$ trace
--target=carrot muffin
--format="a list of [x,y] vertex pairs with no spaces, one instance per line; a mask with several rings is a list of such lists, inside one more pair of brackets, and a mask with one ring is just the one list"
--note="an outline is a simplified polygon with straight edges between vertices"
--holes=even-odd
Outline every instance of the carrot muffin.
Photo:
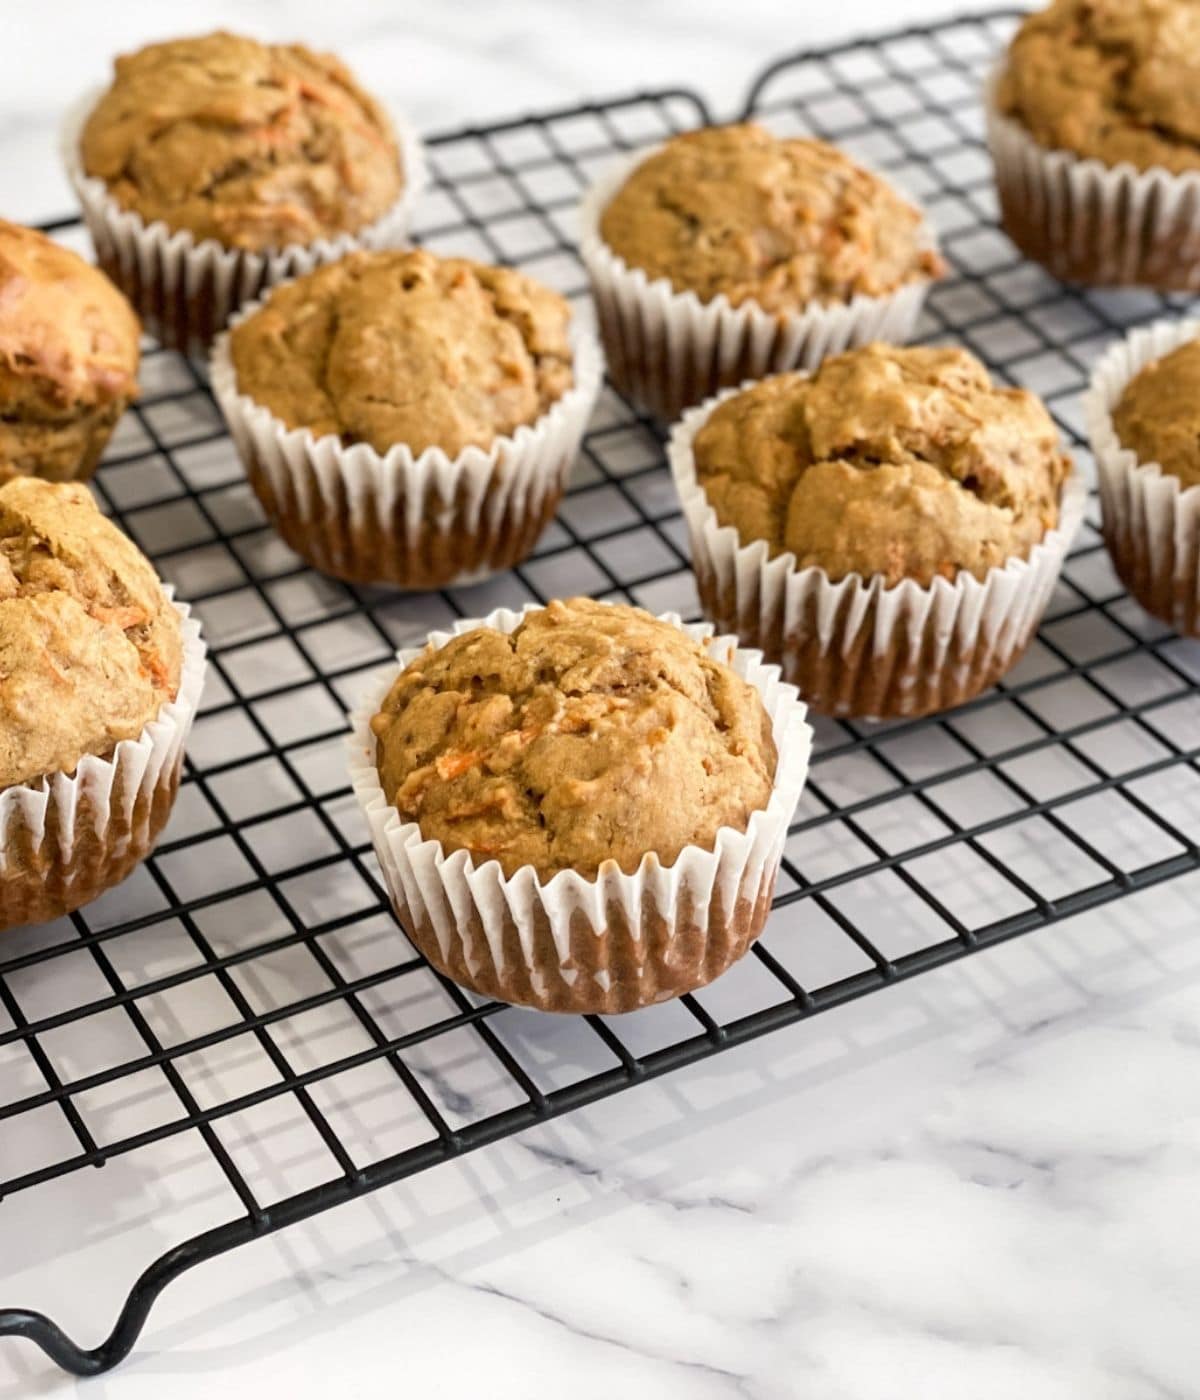
[[1140,462],[1157,463],[1162,471],[1177,478],[1184,488],[1200,484],[1200,341],[1192,339],[1140,369],[1123,392],[1112,414],[1116,433],[1121,445],[1135,453]]
[[152,331],[172,347],[201,350],[237,304],[273,281],[304,271],[343,252],[357,240],[402,234],[398,216],[413,174],[386,113],[337,58],[297,45],[267,44],[225,32],[153,44],[116,60],[114,80],[87,115],[68,155],[103,264],[136,302]]
[[1119,578],[1145,609],[1183,635],[1200,636],[1200,378],[1200,321],[1165,321],[1136,331],[1113,345],[1097,363],[1084,404],[1090,442],[1096,461],[1102,511],[1102,533]]
[[764,539],[771,557],[790,551],[798,568],[820,567],[834,582],[855,572],[865,579],[880,575],[888,588],[908,577],[923,586],[966,570],[980,579],[1012,557],[1024,557],[1058,521],[1059,495],[1070,461],[1061,450],[1057,429],[1042,403],[1026,390],[994,387],[982,363],[957,348],[905,348],[873,345],[828,359],[812,378],[797,374],[774,377],[728,399],[718,406],[695,438],[696,475],[721,525],[733,525],[744,545]]
[[794,695],[760,659],[635,608],[578,598],[517,614],[499,614],[405,657],[398,677],[355,718],[355,734],[364,749],[354,778],[402,924],[435,967],[480,993],[557,1011],[622,1011],[679,994],[709,981],[744,953],[766,919],[784,835],[803,779],[810,737]]
[[[117,882],[149,851],[173,802],[186,717],[177,706],[185,669],[185,627],[148,561],[124,534],[100,514],[86,486],[17,477],[0,488],[0,926],[57,918]],[[139,739],[146,752],[122,758],[121,745]],[[147,727],[157,722],[158,733],[147,739]]]
[[418,251],[357,253],[273,292],[262,308],[233,328],[229,343],[240,390],[292,429],[307,428],[316,437],[335,435],[345,444],[366,443],[381,454],[402,443],[416,456],[433,446],[453,457],[471,445],[487,449],[495,439],[536,421],[571,386],[570,307],[564,298],[516,271]]
[[[623,388],[644,398],[652,369],[662,368],[662,391],[649,406],[671,412],[722,386],[772,370],[813,366],[820,355],[880,334],[905,339],[919,308],[923,291],[943,270],[923,214],[887,183],[832,146],[814,139],[776,137],[756,123],[698,129],[675,137],[634,167],[616,190],[595,193],[596,239],[584,245],[594,282],[607,351]],[[662,333],[663,343],[633,347],[629,317],[637,314]],[[741,330],[744,342],[735,354],[728,347]],[[682,339],[688,353],[681,358],[673,347]]]
[[1183,183],[1200,173],[1200,99],[1195,86],[1194,55],[1200,40],[1200,9],[1193,0],[1056,0],[1045,10],[1028,16],[1019,28],[995,82],[993,136],[1004,225],[1021,248],[1066,278],[1093,283],[1142,283],[1167,289],[1196,287],[1200,252],[1200,218],[1195,195],[1185,201]]
[[16,475],[36,475],[56,481],[90,477],[120,416],[137,391],[140,327],[128,303],[102,272],[39,232],[0,219],[0,413],[0,484]]
[[928,245],[921,213],[883,180],[858,165],[835,147],[814,139],[776,137],[755,123],[702,129],[677,136],[635,169],[603,211],[599,229],[607,245],[630,266],[707,301],[724,294],[735,307],[751,299],[769,312],[796,312],[816,301],[846,302],[858,295],[885,296],[904,282],[929,279],[939,273],[940,261]]
[[574,328],[566,299],[518,272],[419,251],[358,252],[277,290],[235,326],[214,357],[214,385],[265,510],[292,548],[317,567],[347,580],[432,588],[466,575],[508,568],[528,554],[556,507],[602,372],[595,343]]
[[[875,344],[830,358],[814,376],[778,375],[695,412],[672,438],[671,458],[689,522],[701,596],[708,614],[778,660],[814,707],[845,714],[915,714],[961,702],[992,682],[1018,658],[1042,610],[1029,607],[1022,629],[987,619],[985,642],[977,634],[989,590],[1002,606],[1021,612],[1031,601],[996,576],[1010,574],[1013,561],[1028,561],[1031,579],[1049,592],[1078,517],[1077,491],[1063,495],[1071,468],[1049,414],[1037,398],[1025,390],[995,387],[975,357],[955,348],[898,348]],[[951,623],[961,626],[952,659],[944,654]]]
[[545,881],[566,868],[592,879],[607,860],[632,875],[649,852],[669,867],[688,844],[712,849],[718,829],[728,825],[744,831],[751,813],[767,805],[777,759],[770,724],[758,692],[673,625],[634,608],[578,598],[531,612],[510,635],[487,627],[463,635],[412,663],[395,682],[373,723],[383,793],[404,819],[417,822],[425,838],[440,841],[447,854],[463,849],[478,862],[496,859],[507,876],[528,865]]
[[116,202],[149,223],[161,221],[172,231],[187,230],[198,240],[212,239],[226,247],[260,252],[358,230],[381,215],[399,196],[403,179],[397,142],[386,113],[336,58],[296,45],[270,45],[224,32],[154,44],[116,60],[114,81],[91,112],[82,131],[80,150],[85,172],[104,181]]

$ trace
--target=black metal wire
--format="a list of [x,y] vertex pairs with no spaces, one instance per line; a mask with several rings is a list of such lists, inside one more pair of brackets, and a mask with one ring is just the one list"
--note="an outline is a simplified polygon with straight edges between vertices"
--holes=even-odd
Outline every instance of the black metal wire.
[[[1102,549],[1090,528],[1070,561],[1053,617],[1036,646],[1043,670],[1021,668],[992,691],[949,715],[887,725],[824,721],[806,799],[792,829],[776,910],[795,938],[767,937],[752,954],[770,991],[737,1016],[717,1016],[703,993],[681,999],[691,1030],[650,1054],[634,1053],[618,1020],[591,1017],[577,1023],[608,1064],[547,1089],[500,1004],[479,1002],[433,973],[400,937],[382,965],[332,955],[336,942],[391,918],[366,841],[342,822],[346,781],[310,772],[313,757],[342,742],[342,715],[365,669],[429,626],[506,602],[580,591],[695,611],[684,538],[662,455],[662,429],[611,392],[584,446],[580,472],[535,557],[489,591],[449,589],[414,601],[317,578],[273,540],[252,504],[200,372],[180,357],[149,349],[146,370],[171,384],[134,409],[144,445],[111,453],[95,482],[102,501],[206,617],[213,675],[198,730],[230,723],[240,736],[228,755],[194,742],[180,795],[207,815],[197,831],[170,830],[143,872],[155,906],[107,923],[86,908],[51,934],[23,941],[0,960],[0,1046],[24,1050],[28,1085],[0,1096],[0,1137],[15,1143],[35,1113],[60,1112],[71,1145],[46,1162],[0,1173],[0,1201],[36,1212],[40,1185],[187,1132],[197,1134],[231,1191],[231,1219],[157,1259],[132,1288],[109,1337],[93,1350],[77,1347],[52,1320],[27,1309],[0,1310],[0,1334],[31,1339],[69,1372],[95,1375],[129,1354],[161,1289],[187,1269],[249,1241],[523,1129],[981,949],[1200,866],[1197,841],[1143,788],[1170,773],[1200,776],[1200,746],[1171,732],[1194,696],[1193,671],[1176,638],[1133,622],[1123,592],[1088,580]],[[1020,284],[1027,268],[995,234],[991,182],[979,137],[978,85],[1016,13],[1000,11],[782,59],[753,85],[746,111],[868,152],[948,224],[942,243],[953,271],[931,297],[924,335],[964,341],[1002,378],[1023,383],[1040,362],[1057,376],[1047,397],[1061,427],[1078,444],[1073,412],[1096,341],[1181,305],[1174,297],[1111,298],[1037,278],[1032,297]],[[701,99],[673,89],[469,128],[429,140],[434,185],[418,233],[434,248],[518,263],[580,300],[587,289],[569,227],[578,196],[608,156],[710,119]],[[280,1100],[294,1102],[328,1157],[328,1179],[277,1201],[262,1201],[223,1133],[242,1114]],[[428,1134],[404,1150],[361,1161],[323,1102],[322,1090],[365,1066],[385,1066]],[[122,1136],[100,1138],[90,1122],[87,1094],[144,1073],[161,1075],[178,1113]],[[101,1015],[124,1015],[141,1049],[116,1064],[86,1071],[56,1062],[54,1037]],[[256,1046],[274,1078],[214,1102],[201,1103],[188,1076],[193,1058],[236,1043]],[[355,1049],[301,1069],[280,1041],[296,1018],[343,1006],[361,1033]],[[436,1058],[461,1037],[507,1088],[508,1106],[483,1110],[439,1081]],[[163,1038],[148,1010],[161,998],[217,988],[229,1004],[228,1023]],[[997,840],[1044,828],[1080,865],[1066,887],[1006,858]],[[83,955],[105,990],[50,1010],[26,1010],[21,991]],[[1081,804],[1101,799],[1161,843],[1146,857],[1124,855],[1080,823]],[[261,1006],[247,988],[272,959],[303,955],[316,985]],[[844,940],[852,972],[834,977],[807,968],[804,924],[812,911]],[[120,968],[137,964],[136,941],[170,926],[189,950],[185,964],[129,981]],[[1117,724],[1135,728],[1149,753],[1138,765],[1111,771],[1093,745]],[[924,936],[902,948],[888,945],[895,908],[862,904],[880,881],[921,920]],[[316,844],[288,864],[260,848],[269,826],[305,820]],[[359,904],[312,917],[295,893],[309,880],[361,891]],[[955,808],[953,784],[982,781],[1005,794],[1006,810],[974,817]],[[381,997],[429,991],[441,1010],[400,1027],[380,1014]],[[261,902],[261,936],[233,946],[212,934],[245,899]],[[1101,711],[1057,725],[1043,715],[1045,699],[1064,684]],[[1078,779],[1052,792],[1031,788],[1022,763],[1070,761]],[[329,719],[312,729],[278,733],[278,711],[313,701]],[[878,821],[914,809],[933,833],[897,844]],[[237,862],[241,878],[194,882],[215,841]],[[328,662],[320,634],[354,626],[359,652]],[[254,677],[247,666],[275,642],[289,659],[280,673]],[[1017,716],[1023,737],[994,746],[978,730]],[[239,808],[264,771],[287,796]],[[1088,657],[1079,640],[1102,621],[1113,644]],[[1162,685],[1139,698],[1122,691],[1129,669]],[[184,403],[199,421],[179,437],[166,414]],[[229,609],[258,619],[250,633],[225,635]],[[822,872],[816,843],[835,844],[841,867]],[[912,768],[913,748],[949,756]],[[219,469],[196,467],[194,453],[219,453]],[[1022,349],[999,353],[1000,337],[1017,332]],[[70,235],[79,225],[69,218],[45,227]],[[958,886],[948,870],[958,860],[969,868]],[[312,595],[297,612],[295,589]]]

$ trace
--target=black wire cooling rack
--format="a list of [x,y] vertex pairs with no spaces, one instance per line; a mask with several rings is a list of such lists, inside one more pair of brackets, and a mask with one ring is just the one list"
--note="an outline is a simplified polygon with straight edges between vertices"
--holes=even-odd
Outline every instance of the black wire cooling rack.
[[[819,720],[819,748],[790,839],[770,927],[752,955],[710,989],[631,1017],[557,1022],[474,998],[434,975],[393,924],[345,778],[342,715],[397,646],[454,617],[580,591],[697,613],[684,536],[656,427],[607,390],[560,515],[527,565],[487,584],[412,597],[349,587],[309,572],[265,526],[199,371],[179,356],[149,348],[142,401],[124,423],[95,484],[105,504],[203,617],[212,667],[176,813],[158,852],[121,888],[62,923],[5,936],[0,971],[0,1187],[6,1279],[22,1277],[21,1239],[52,1240],[60,1191],[86,1192],[101,1219],[117,1163],[147,1158],[146,1174],[122,1173],[122,1192],[147,1197],[157,1151],[186,1138],[211,1170],[216,1222],[153,1261],[130,1291],[109,1338],[85,1351],[40,1312],[0,1311],[0,1333],[30,1338],[68,1371],[97,1374],[127,1356],[162,1288],[196,1263],[505,1136],[943,963],[1197,867],[1200,651],[1150,622],[1120,589],[1089,522],[1031,653],[996,690],[946,716],[885,726]],[[1112,336],[1181,304],[1152,294],[1076,292],[1018,258],[1000,231],[981,129],[980,80],[1013,26],[1010,11],[835,47],[774,64],[754,85],[747,106],[782,131],[807,130],[845,146],[919,197],[937,224],[952,272],[931,298],[922,335],[965,342],[1003,379],[1041,392],[1068,436],[1079,442],[1079,397],[1091,358]],[[433,186],[421,207],[418,235],[436,249],[518,264],[586,305],[585,280],[573,246],[577,197],[614,154],[710,119],[699,97],[673,89],[460,131],[430,140]],[[82,242],[76,220],[53,231]],[[155,1211],[158,1240],[174,1219]]]

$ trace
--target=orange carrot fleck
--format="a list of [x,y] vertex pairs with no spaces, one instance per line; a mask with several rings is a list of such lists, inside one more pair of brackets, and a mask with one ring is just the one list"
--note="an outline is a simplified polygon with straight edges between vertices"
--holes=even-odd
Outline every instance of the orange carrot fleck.
[[99,621],[126,630],[141,625],[149,619],[144,609],[132,605],[124,607],[106,607],[95,604],[91,609],[91,615]]
[[459,750],[446,752],[438,758],[435,765],[440,779],[450,780],[461,775],[479,763],[481,756],[478,751]]

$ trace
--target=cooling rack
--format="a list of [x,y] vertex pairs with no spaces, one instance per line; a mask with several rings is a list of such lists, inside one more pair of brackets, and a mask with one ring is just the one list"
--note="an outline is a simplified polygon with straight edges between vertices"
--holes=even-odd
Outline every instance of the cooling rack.
[[[945,717],[883,725],[818,720],[818,754],[789,840],[771,924],[751,956],[708,990],[629,1017],[555,1021],[474,998],[436,976],[394,926],[345,777],[343,714],[396,647],[455,617],[578,591],[696,615],[697,602],[658,427],[606,390],[560,514],[527,565],[483,585],[416,596],[353,588],[311,573],[265,525],[197,366],[148,346],[140,405],[125,419],[95,484],[104,503],[202,616],[212,664],[176,813],[157,852],[126,884],[68,920],[4,936],[0,966],[0,1212],[6,1284],[59,1243],[60,1200],[84,1197],[103,1221],[116,1189],[155,1220],[145,1238],[179,1240],[133,1281],[120,1276],[92,1326],[112,1333],[87,1350],[40,1311],[0,1310],[0,1334],[28,1338],[75,1374],[101,1373],[129,1354],[160,1291],[187,1269],[271,1232],[576,1108],[926,970],[1197,867],[1198,649],[1153,624],[1119,589],[1090,517],[1035,645],[1002,686]],[[784,59],[757,79],[746,106],[781,131],[809,131],[847,147],[922,200],[939,229],[952,272],[931,298],[921,335],[966,343],[1002,378],[1042,393],[1067,436],[1079,444],[1079,394],[1094,355],[1113,335],[1183,304],[1151,294],[1072,291],[1019,258],[997,227],[978,98],[981,78],[1011,30],[1014,12],[995,12]],[[431,138],[432,187],[421,208],[416,233],[436,250],[517,264],[586,306],[585,280],[574,247],[576,200],[613,155],[710,119],[697,95],[669,89]],[[163,1155],[182,1144],[203,1167],[210,1225],[152,1193]],[[77,220],[62,220],[51,231],[84,247]]]

